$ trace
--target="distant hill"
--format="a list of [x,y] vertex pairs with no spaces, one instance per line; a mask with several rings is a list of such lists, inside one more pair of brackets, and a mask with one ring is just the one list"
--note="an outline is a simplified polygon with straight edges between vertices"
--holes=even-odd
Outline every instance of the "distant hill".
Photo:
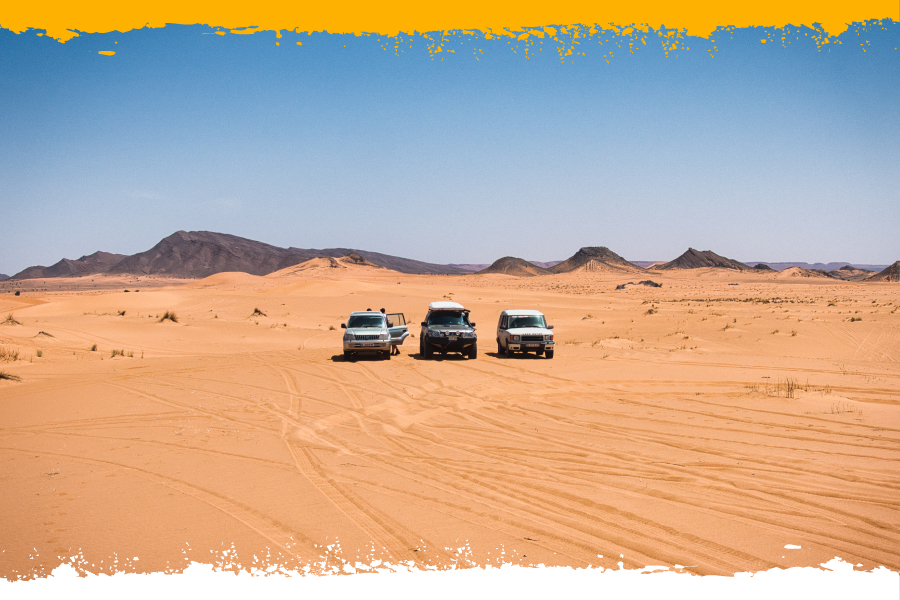
[[465,274],[466,270],[367,251],[345,248],[317,249],[283,248],[228,234],[203,231],[194,232],[178,231],[162,240],[149,250],[129,256],[98,252],[74,261],[64,259],[51,267],[30,267],[16,275],[13,279],[28,279],[52,277],[72,277],[98,273],[145,275],[161,275],[186,278],[200,278],[223,272],[242,272],[258,275],[264,275],[317,257],[326,256],[338,258],[354,253],[361,258],[379,266],[405,273],[424,274]]
[[59,277],[76,277],[106,272],[127,256],[98,251],[92,254],[83,256],[79,259],[73,260],[64,258],[50,267],[38,266],[29,267],[13,276],[12,279],[18,280]]
[[4,281],[5,280],[10,279],[10,276],[0,273],[0,281]]
[[724,268],[738,270],[750,270],[749,266],[738,261],[721,256],[709,250],[701,251],[690,248],[687,251],[677,258],[669,262],[654,266],[654,270],[688,269],[707,268]]
[[887,267],[883,270],[869,277],[867,281],[899,282],[900,282],[900,261],[896,261],[891,265]]
[[551,273],[563,273],[575,271],[603,271],[626,272],[643,272],[644,269],[629,262],[617,254],[605,247],[583,247],[570,258],[547,269]]
[[508,256],[499,259],[485,269],[478,272],[480,274],[498,273],[519,276],[530,276],[545,275],[549,273],[546,269],[539,267],[524,259]]
[[768,265],[763,263],[758,263],[760,264],[756,264],[753,268],[754,270],[765,271],[773,271],[774,269]]
[[763,264],[775,270],[779,271],[794,266],[809,270],[814,270],[831,271],[838,270],[845,266],[849,266],[853,268],[875,272],[887,268],[888,265],[858,264],[843,262],[816,263],[798,262],[775,262],[747,261],[747,264]]

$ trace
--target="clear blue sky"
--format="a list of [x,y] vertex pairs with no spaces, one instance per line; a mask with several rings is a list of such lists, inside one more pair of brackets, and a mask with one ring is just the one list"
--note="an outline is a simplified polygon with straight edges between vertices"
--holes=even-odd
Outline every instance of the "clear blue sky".
[[782,33],[755,29],[718,32],[713,41],[690,39],[690,50],[666,56],[652,37],[633,54],[609,37],[584,42],[585,55],[561,62],[554,42],[532,46],[529,59],[506,40],[455,38],[456,54],[429,55],[421,36],[408,36],[398,56],[389,38],[286,33],[277,47],[274,33],[218,36],[199,25],[80,37],[63,44],[31,33],[0,32],[0,273],[102,250],[129,254],[147,249],[176,230],[213,230],[279,245],[312,248],[353,247],[439,263],[490,262],[506,254],[534,260],[564,259],[584,245],[605,245],[631,260],[669,260],[691,246],[743,260],[891,263],[900,255],[900,24],[886,23],[848,31],[822,51],[800,30],[791,30],[787,44],[759,41]]

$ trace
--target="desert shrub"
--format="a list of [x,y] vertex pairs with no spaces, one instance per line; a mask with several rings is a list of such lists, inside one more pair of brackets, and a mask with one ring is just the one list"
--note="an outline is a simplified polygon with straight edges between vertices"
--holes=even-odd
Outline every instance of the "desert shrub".
[[335,329],[336,328],[332,325],[329,326],[329,331],[334,331]]
[[259,309],[255,307],[253,313],[249,316],[253,317],[260,316],[267,316],[266,314]]
[[41,349],[37,349],[39,350],[36,350],[35,355],[36,357],[41,358],[43,355],[43,353]]
[[849,322],[853,322],[862,321],[862,318],[860,317],[851,317]]
[[645,313],[647,315],[652,315],[657,313],[657,309],[653,308],[649,308]]
[[19,359],[19,350],[5,347],[0,347],[0,361],[7,362],[13,362]]
[[0,371],[0,380],[17,381],[15,382],[21,381],[21,377],[16,375]]
[[117,356],[125,356],[125,354],[124,350],[120,350],[114,349],[111,352],[111,358],[115,358]]
[[0,324],[5,325],[21,325],[21,323],[15,319],[12,313],[9,313],[5,318]]
[[167,310],[159,319],[158,322],[162,322],[166,320],[169,320],[177,324],[178,320],[176,313]]
[[20,292],[21,291],[17,290],[14,295],[16,296],[20,296]]
[[125,310],[119,310],[121,311],[117,311],[117,315],[120,316],[125,316],[126,312]]

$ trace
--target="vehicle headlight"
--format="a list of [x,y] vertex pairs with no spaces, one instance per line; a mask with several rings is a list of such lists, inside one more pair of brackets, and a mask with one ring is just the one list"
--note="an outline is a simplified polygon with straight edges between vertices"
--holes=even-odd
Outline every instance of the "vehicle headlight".
[[345,333],[343,337],[343,340],[346,341],[352,341],[356,338],[355,337],[354,335],[349,333]]
[[385,334],[381,334],[380,339],[383,340],[390,340],[390,334],[388,333],[383,333]]
[[431,337],[441,337],[441,333],[440,331],[432,330],[427,330],[427,335]]
[[553,340],[553,334],[546,334],[544,335],[544,339],[545,341],[549,341]]
[[512,335],[511,337],[512,341],[516,342],[520,341],[520,335]]
[[464,338],[475,338],[475,333],[473,332],[463,332],[459,335]]

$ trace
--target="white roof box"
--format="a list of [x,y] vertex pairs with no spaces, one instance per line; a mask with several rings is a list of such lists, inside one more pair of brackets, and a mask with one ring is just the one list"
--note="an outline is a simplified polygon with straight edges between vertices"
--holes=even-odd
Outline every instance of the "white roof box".
[[529,309],[516,309],[512,310],[508,309],[501,313],[506,315],[521,316],[542,316],[543,314],[541,311]]
[[447,301],[437,301],[429,304],[429,310],[467,310],[460,304],[455,302]]

